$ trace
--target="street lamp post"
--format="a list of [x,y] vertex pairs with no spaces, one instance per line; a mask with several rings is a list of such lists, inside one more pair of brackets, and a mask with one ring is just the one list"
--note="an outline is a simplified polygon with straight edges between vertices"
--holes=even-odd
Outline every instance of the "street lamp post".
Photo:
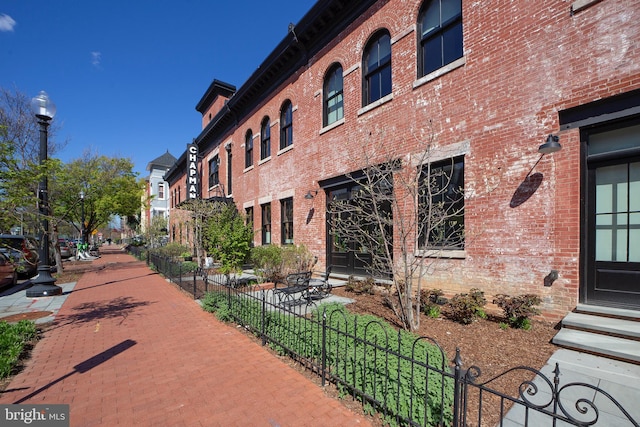
[[80,243],[82,244],[84,249],[85,239],[85,208],[84,204],[85,200],[85,195],[84,190],[81,190],[80,194],[81,204],[81,239]]
[[[38,297],[59,295],[63,292],[59,286],[55,285],[55,280],[51,275],[49,261],[49,223],[48,216],[49,212],[48,197],[48,181],[46,175],[43,174],[39,184],[38,192],[39,204],[39,213],[41,217],[42,225],[40,244],[40,254],[38,264],[38,274],[32,282],[32,286],[26,290],[26,297]],[[48,131],[49,122],[54,116],[56,112],[55,104],[50,100],[45,92],[41,91],[38,96],[34,97],[31,102],[31,106],[40,126],[40,142],[39,161],[41,166],[45,165],[48,157],[47,149]]]

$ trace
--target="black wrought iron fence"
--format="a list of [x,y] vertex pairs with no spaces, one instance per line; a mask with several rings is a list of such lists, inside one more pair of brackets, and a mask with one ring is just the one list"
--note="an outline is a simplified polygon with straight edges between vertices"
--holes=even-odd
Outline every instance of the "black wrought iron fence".
[[[593,426],[626,425],[640,427],[639,422],[606,390],[585,382],[561,382],[561,368],[557,364],[552,372],[543,372],[530,367],[519,366],[483,381],[480,368],[473,366],[465,369],[459,351],[450,363],[437,342],[429,337],[416,337],[403,331],[397,331],[376,318],[352,315],[340,304],[317,305],[299,300],[294,305],[281,300],[273,289],[262,289],[258,286],[239,287],[237,282],[227,276],[199,269],[183,275],[178,262],[147,255],[147,262],[198,299],[208,293],[224,315],[260,338],[263,344],[299,362],[319,376],[323,386],[328,381],[336,385],[341,393],[359,400],[367,412],[377,412],[391,425],[426,426]],[[518,376],[519,388],[513,391],[499,389],[500,380],[512,375]]]
[[183,261],[170,257],[160,255],[151,251],[144,247],[130,246],[126,249],[138,259],[143,260],[153,269],[167,278],[186,292],[192,295],[194,299],[198,299],[208,292],[208,284],[216,281],[220,284],[224,285],[229,281],[225,275],[217,274],[212,270],[207,271],[198,267],[196,263]]

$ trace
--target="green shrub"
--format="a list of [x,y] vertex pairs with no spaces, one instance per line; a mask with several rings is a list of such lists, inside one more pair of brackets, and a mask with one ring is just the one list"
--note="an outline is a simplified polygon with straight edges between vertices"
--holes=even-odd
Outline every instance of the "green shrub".
[[280,246],[274,245],[264,245],[251,248],[250,259],[254,268],[254,272],[265,282],[276,282],[282,280],[284,277],[282,273],[282,250]]
[[[385,396],[387,408],[395,408],[391,413],[387,412],[385,420],[389,425],[396,425],[395,415],[407,416],[419,424],[426,419],[426,424],[431,426],[440,425],[440,418],[444,419],[444,425],[449,425],[452,419],[453,391],[453,380],[432,369],[427,369],[421,364],[412,364],[410,358],[419,358],[433,368],[447,370],[447,357],[432,343],[406,331],[398,331],[385,321],[372,315],[363,315],[351,313],[341,303],[324,304],[314,315],[319,323],[323,312],[326,314],[328,326],[326,339],[328,363],[336,374],[346,384],[351,384],[370,396]],[[384,357],[380,357],[378,346],[385,348],[390,352]],[[339,386],[345,396],[350,392],[346,388]],[[355,339],[345,340],[344,333]]]
[[220,264],[219,271],[223,274],[227,274],[240,272],[244,263],[248,260],[251,249],[254,233],[251,223],[247,223],[245,217],[238,212],[234,203],[220,203],[217,210],[207,219],[204,231],[204,242],[205,248],[212,256],[216,262]]
[[483,292],[473,287],[468,294],[457,294],[448,302],[448,316],[453,320],[465,324],[469,324],[480,318],[486,318],[486,314],[483,307],[486,305],[486,299]]
[[347,283],[345,285],[345,290],[357,294],[374,294],[374,288],[375,282],[373,278],[369,277],[363,280],[357,279],[353,276],[349,276]]
[[214,314],[221,321],[228,322],[233,320],[232,313],[229,303],[229,298],[226,292],[207,292],[200,300],[201,307],[206,311]]
[[516,296],[511,296],[504,294],[500,294],[495,297],[493,302],[503,310],[505,322],[513,328],[528,330],[532,327],[530,318],[535,315],[540,314],[540,310],[534,306],[541,304],[541,298],[533,294],[527,294]]
[[175,257],[182,256],[183,253],[187,252],[190,254],[191,252],[188,246],[180,244],[176,242],[171,242],[166,245],[152,250],[155,254],[166,257]]
[[255,273],[260,277],[263,282],[281,282],[288,274],[311,271],[317,260],[304,245],[287,245],[283,246],[271,245],[264,245],[255,247],[251,249],[250,259],[253,265]]
[[[384,396],[387,407],[385,421],[391,425],[397,425],[396,415],[418,420],[427,420],[426,424],[431,426],[440,425],[441,417],[445,425],[449,425],[452,419],[453,391],[453,380],[432,369],[426,369],[422,363],[411,363],[410,358],[417,358],[434,368],[447,370],[447,359],[435,345],[406,331],[399,332],[386,322],[374,316],[354,314],[338,303],[323,304],[308,318],[288,315],[279,311],[267,310],[261,317],[262,309],[260,300],[234,294],[218,293],[209,293],[202,298],[203,309],[214,312],[219,318],[235,321],[256,334],[263,330],[272,349],[282,355],[290,355],[318,361],[322,354],[322,331],[323,315],[327,316],[326,343],[327,370],[338,378],[338,385],[344,397],[350,392],[344,384],[351,385],[371,396]],[[366,403],[365,409],[371,411],[380,409]],[[387,349],[388,357],[380,357],[381,348]]]
[[440,316],[441,310],[440,306],[446,303],[446,299],[443,296],[443,291],[439,289],[433,289],[429,290],[421,290],[420,295],[420,303],[421,311],[428,316],[433,318],[437,318]]
[[189,275],[193,275],[191,274],[199,268],[197,262],[191,261],[176,261],[168,264],[167,272],[161,272],[166,276],[173,277]]
[[0,378],[6,378],[12,374],[20,359],[25,349],[26,345],[37,337],[37,330],[34,322],[24,320],[14,324],[11,324],[4,321],[0,322]]
[[282,269],[285,276],[292,273],[311,271],[313,268],[317,260],[304,245],[286,245],[282,247]]

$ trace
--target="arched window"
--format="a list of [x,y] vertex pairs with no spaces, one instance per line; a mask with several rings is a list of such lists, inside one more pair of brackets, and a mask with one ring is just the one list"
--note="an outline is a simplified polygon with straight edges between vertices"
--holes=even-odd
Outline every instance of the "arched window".
[[423,76],[446,65],[463,56],[462,4],[460,0],[428,0],[424,5],[419,15],[418,26],[419,47],[418,56],[418,78]]
[[261,127],[261,136],[260,155],[260,159],[262,160],[267,158],[271,155],[270,151],[271,147],[270,138],[270,121],[269,117],[265,117],[262,122]]
[[367,105],[391,93],[392,86],[391,65],[391,51],[390,36],[386,30],[375,35],[367,45],[363,60],[363,105]]
[[281,110],[280,119],[280,149],[283,149],[293,144],[293,134],[292,111],[292,106],[291,101],[287,100],[283,105]]
[[323,89],[323,126],[327,126],[343,118],[344,116],[343,93],[343,70],[340,64],[334,64],[329,70],[325,77]]
[[246,134],[245,141],[245,168],[247,168],[253,165],[253,135],[251,130],[248,130]]

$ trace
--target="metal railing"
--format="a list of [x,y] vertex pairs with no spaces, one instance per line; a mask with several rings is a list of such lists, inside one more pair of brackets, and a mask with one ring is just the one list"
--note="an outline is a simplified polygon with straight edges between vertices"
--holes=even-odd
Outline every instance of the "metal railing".
[[[458,351],[450,366],[437,341],[427,337],[415,337],[403,331],[395,331],[380,321],[354,316],[345,311],[314,303],[283,304],[270,288],[263,289],[258,286],[241,287],[232,278],[200,269],[182,275],[180,262],[147,255],[147,262],[195,298],[201,298],[207,293],[215,294],[217,303],[225,308],[225,315],[261,339],[263,345],[269,344],[273,349],[294,359],[319,376],[323,386],[328,381],[336,385],[343,395],[349,395],[361,402],[367,412],[377,412],[391,425],[428,426],[557,426],[626,425],[640,427],[640,423],[608,392],[594,385],[582,382],[561,383],[561,369],[557,364],[552,372],[545,373],[531,367],[521,366],[510,369],[485,381],[480,381],[482,371],[474,365],[464,370],[461,356]],[[520,386],[514,394],[498,389],[501,379],[517,374]]]

